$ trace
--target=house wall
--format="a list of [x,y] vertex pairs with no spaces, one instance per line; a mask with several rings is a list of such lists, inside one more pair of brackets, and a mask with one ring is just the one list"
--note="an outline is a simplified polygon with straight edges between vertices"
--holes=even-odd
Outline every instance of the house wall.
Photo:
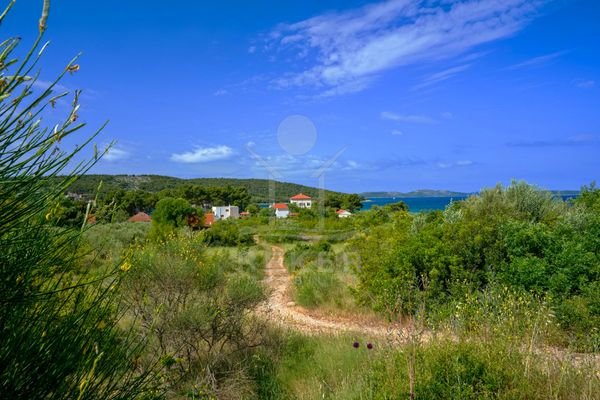
[[275,212],[276,217],[279,218],[288,218],[289,213],[289,209],[276,209]]
[[239,219],[239,207],[235,206],[215,206],[211,208],[215,216],[214,219],[217,220],[223,220],[231,218],[232,219]]
[[296,205],[301,208],[311,208],[312,206],[312,200],[294,200],[290,199],[290,201],[291,203]]

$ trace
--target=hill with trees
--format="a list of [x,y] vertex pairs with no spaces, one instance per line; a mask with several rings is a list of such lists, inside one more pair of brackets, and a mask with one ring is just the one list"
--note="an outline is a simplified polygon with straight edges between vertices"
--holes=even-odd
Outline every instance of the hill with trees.
[[[101,192],[108,192],[120,190],[130,191],[139,190],[154,193],[169,189],[177,189],[187,185],[201,186],[206,188],[219,187],[246,188],[253,202],[285,201],[295,194],[302,193],[318,198],[319,192],[318,188],[287,182],[274,181],[274,199],[270,197],[269,192],[272,181],[265,179],[205,178],[186,179],[157,175],[101,175],[87,174],[78,178],[68,191],[91,198],[95,196],[102,181]],[[325,194],[339,194],[341,193],[327,190]]]

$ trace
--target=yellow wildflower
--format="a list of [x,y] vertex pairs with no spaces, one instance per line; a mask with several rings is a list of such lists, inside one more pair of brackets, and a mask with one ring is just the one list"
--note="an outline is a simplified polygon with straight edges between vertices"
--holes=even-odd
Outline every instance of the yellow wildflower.
[[125,261],[120,267],[120,269],[124,272],[125,272],[129,271],[132,265],[127,261]]

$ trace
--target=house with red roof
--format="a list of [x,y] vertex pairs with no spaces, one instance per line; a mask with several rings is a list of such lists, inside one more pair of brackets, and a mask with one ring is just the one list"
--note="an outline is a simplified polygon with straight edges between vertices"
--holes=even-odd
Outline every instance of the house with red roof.
[[288,205],[284,203],[276,203],[271,206],[275,210],[275,214],[276,218],[288,218],[290,212],[289,211]]
[[309,196],[302,193],[300,193],[290,198],[290,203],[295,205],[300,208],[311,208],[312,206],[312,198]]
[[340,209],[336,211],[337,216],[340,218],[346,218],[351,216],[352,214],[352,213],[346,210]]
[[138,213],[128,219],[128,222],[151,222],[151,217],[147,214],[143,212],[138,212]]

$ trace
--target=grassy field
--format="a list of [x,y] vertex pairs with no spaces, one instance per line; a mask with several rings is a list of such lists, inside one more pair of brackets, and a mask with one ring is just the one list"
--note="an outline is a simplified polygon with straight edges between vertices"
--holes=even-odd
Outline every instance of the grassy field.
[[[172,304],[159,312],[138,303],[137,307],[166,332],[167,337],[159,340],[162,331],[140,327],[143,334],[150,339],[149,346],[159,353],[169,398],[210,398],[211,393],[219,398],[304,399],[390,399],[405,398],[428,399],[599,399],[600,381],[597,358],[593,353],[577,354],[553,345],[561,335],[550,308],[532,297],[525,297],[504,287],[495,287],[433,313],[406,320],[423,327],[421,331],[391,331],[389,337],[377,337],[356,333],[310,336],[261,323],[253,318],[250,307],[268,295],[265,287],[256,286],[264,277],[264,266],[271,256],[271,245],[285,249],[285,264],[292,277],[292,299],[318,318],[349,318],[366,323],[383,321],[383,316],[358,302],[354,292],[357,287],[356,269],[360,263],[351,241],[336,240],[340,230],[321,231],[292,224],[278,224],[274,227],[254,226],[243,220],[238,231],[244,236],[251,234],[260,237],[259,243],[230,246],[206,245],[203,233],[180,230],[161,242],[147,241],[148,224],[114,224],[93,226],[85,232],[86,262],[92,260],[96,268],[119,265],[128,260],[132,262],[132,283],[125,282],[125,293],[147,292],[160,304],[175,295],[187,298],[185,303]],[[177,356],[176,346],[199,339],[214,340],[224,346],[217,353],[209,346],[193,357]],[[173,329],[185,321],[199,328],[217,323],[215,334],[193,339],[192,331]],[[236,327],[236,336],[245,346],[239,355],[230,341],[224,320]],[[219,385],[226,385],[220,389],[207,383],[206,368],[211,368]],[[160,340],[167,340],[169,350],[158,351]],[[219,230],[222,235],[237,234],[238,229]],[[137,323],[132,314],[124,322]],[[213,309],[203,309],[203,303],[212,304]],[[244,306],[230,306],[231,301],[240,302]],[[212,312],[225,313],[222,319]],[[195,271],[205,271],[202,279]]]

